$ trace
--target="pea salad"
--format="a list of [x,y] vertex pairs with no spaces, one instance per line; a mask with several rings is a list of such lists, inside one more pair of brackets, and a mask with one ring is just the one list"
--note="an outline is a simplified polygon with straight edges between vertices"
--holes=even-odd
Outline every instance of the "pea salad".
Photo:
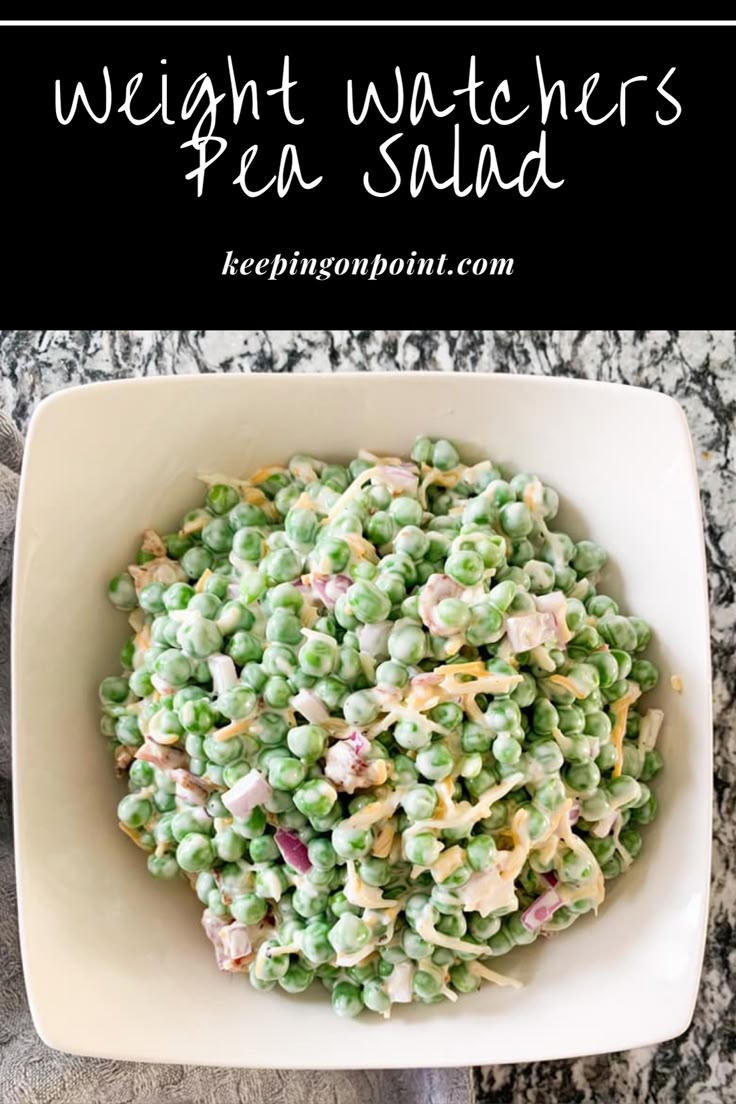
[[663,764],[656,745],[664,714],[641,703],[658,679],[658,669],[645,657],[651,628],[596,588],[607,555],[598,544],[553,529],[559,495],[530,472],[508,476],[489,459],[466,466],[451,442],[420,437],[407,460],[362,451],[345,467],[300,454],[242,480],[216,475],[202,477],[207,497],[167,536],[147,529],[135,563],[112,579],[107,593],[133,629],[120,657],[122,672],[100,683],[101,727],[129,789],[116,809],[120,827],[147,855],[148,871],[157,879],[187,878],[204,908],[202,924],[221,970],[245,974],[257,990],[303,991],[319,979],[340,1016],[357,1016],[364,1008],[388,1018],[395,1003],[453,1001],[487,981],[503,986],[520,984],[494,967],[510,949],[562,930],[603,903],[607,882],[626,870],[642,849],[642,831],[658,810],[650,784]]

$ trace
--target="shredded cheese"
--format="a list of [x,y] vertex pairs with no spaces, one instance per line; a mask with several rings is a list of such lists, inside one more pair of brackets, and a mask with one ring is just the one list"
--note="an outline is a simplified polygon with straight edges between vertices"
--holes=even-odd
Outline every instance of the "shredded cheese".
[[511,987],[517,989],[522,988],[523,984],[517,979],[504,975],[492,970],[479,962],[474,961],[467,964],[469,971],[486,980],[488,980],[502,987]]
[[611,777],[616,778],[621,775],[623,766],[623,744],[626,728],[629,708],[641,695],[641,691],[638,685],[632,683],[632,692],[610,706],[615,719],[611,734],[611,743],[616,751],[616,760]]
[[256,719],[252,716],[240,720],[234,721],[226,726],[216,730],[212,734],[214,739],[218,741],[225,741],[237,735],[247,732]]
[[555,674],[550,676],[548,681],[565,689],[574,695],[576,699],[581,700],[587,696],[587,691],[581,687],[568,677],[560,674]]
[[203,593],[207,579],[212,576],[213,572],[207,567],[204,572],[203,572],[194,588],[196,593]]

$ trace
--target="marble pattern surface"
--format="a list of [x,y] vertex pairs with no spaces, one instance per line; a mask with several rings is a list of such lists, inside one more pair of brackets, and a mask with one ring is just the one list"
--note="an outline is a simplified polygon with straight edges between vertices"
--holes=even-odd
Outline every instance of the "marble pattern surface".
[[[429,1074],[394,1080],[342,1081],[325,1079],[307,1089],[297,1076],[240,1093],[235,1075],[227,1074],[220,1100],[315,1101],[446,1104],[475,1096],[476,1104],[713,1104],[736,1102],[736,1028],[733,999],[736,964],[736,822],[734,817],[736,656],[736,333],[722,331],[197,331],[8,331],[0,333],[0,403],[24,428],[35,404],[47,393],[74,384],[128,376],[221,372],[440,371],[536,373],[618,381],[661,390],[679,399],[687,415],[695,446],[705,521],[712,613],[715,726],[715,783],[712,905],[703,979],[693,1024],[683,1037],[656,1047],[578,1060],[477,1069],[469,1086],[459,1074],[452,1083]],[[14,1048],[13,1055],[42,1074],[44,1062],[55,1064],[51,1094],[11,1099],[86,1103],[65,1076],[62,1056],[53,1057],[35,1040],[25,1008],[19,1004],[0,1016],[0,1042]],[[175,1074],[156,1099],[201,1103],[194,1087],[178,1093]],[[130,1092],[102,1093],[101,1101],[144,1100],[130,1084]]]

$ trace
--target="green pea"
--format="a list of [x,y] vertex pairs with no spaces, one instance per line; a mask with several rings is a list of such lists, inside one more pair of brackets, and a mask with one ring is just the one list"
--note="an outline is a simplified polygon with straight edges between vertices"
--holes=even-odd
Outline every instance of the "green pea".
[[214,862],[215,854],[212,842],[208,836],[198,833],[190,833],[178,844],[176,854],[176,861],[183,870],[196,873],[210,868]]
[[627,827],[620,832],[620,842],[633,859],[637,857],[641,850],[643,843],[643,838],[640,832],[634,827]]
[[636,631],[627,618],[616,614],[607,614],[599,619],[597,626],[598,631],[605,642],[611,647],[631,653],[636,649],[637,643]]
[[387,508],[396,523],[400,527],[409,525],[420,526],[422,519],[422,507],[416,499],[405,496],[398,496],[391,501]]
[[117,815],[119,820],[128,827],[136,829],[142,827],[151,817],[153,813],[153,808],[150,801],[145,797],[132,793],[122,798],[117,807]]
[[402,801],[403,807],[408,817],[413,821],[431,819],[435,811],[438,799],[437,794],[433,787],[425,784],[419,784],[411,788],[405,795]]
[[178,687],[185,685],[192,673],[192,665],[190,659],[180,651],[176,649],[169,649],[164,651],[159,655],[154,664],[155,671],[169,686]]
[[112,704],[121,704],[127,700],[129,692],[129,688],[128,679],[121,677],[108,677],[101,682],[99,688],[99,698],[103,705]]
[[292,646],[298,645],[302,641],[301,623],[298,617],[288,609],[275,609],[267,622],[266,631],[267,638],[270,642],[286,644]]
[[342,707],[345,719],[349,724],[360,725],[368,725],[377,719],[380,711],[380,703],[376,696],[374,691],[366,689],[357,691],[351,694],[344,700]]
[[565,772],[565,781],[569,788],[579,794],[591,794],[599,787],[601,779],[601,772],[596,763],[590,761],[572,766]]
[[220,651],[223,640],[222,635],[215,622],[200,617],[196,620],[182,625],[179,629],[177,635],[177,642],[185,655],[194,660],[203,659]]
[[226,514],[234,508],[240,501],[240,495],[236,488],[225,484],[215,484],[209,488],[206,499],[206,504],[208,508],[213,514],[220,515]]
[[118,719],[115,726],[115,734],[119,742],[128,747],[139,747],[143,742],[143,738],[137,720],[135,716],[123,716]]
[[318,818],[327,817],[331,812],[337,801],[337,793],[333,786],[325,779],[320,777],[308,780],[295,791],[294,801],[298,810],[309,818]]
[[442,743],[437,742],[419,751],[416,758],[416,767],[421,774],[435,782],[448,776],[453,771],[454,763],[452,755],[446,746]]
[[332,845],[337,855],[346,860],[363,858],[370,853],[373,843],[373,834],[370,828],[362,829],[344,828],[338,824],[332,831],[331,839]]
[[481,872],[489,870],[495,863],[496,847],[493,837],[488,835],[478,835],[471,838],[468,842],[466,848],[467,859],[470,866],[474,871]]
[[575,545],[575,553],[571,564],[580,575],[588,575],[599,571],[604,567],[607,560],[607,554],[599,545],[592,541],[582,540]]
[[648,660],[635,660],[632,664],[631,673],[631,678],[634,682],[638,683],[643,693],[653,689],[656,685],[659,679],[659,672],[656,666]]
[[406,668],[400,663],[393,661],[386,661],[378,665],[376,672],[376,686],[394,686],[399,688],[403,688],[407,685],[409,678],[409,673]]
[[280,858],[280,853],[276,844],[274,837],[271,835],[262,834],[250,840],[250,854],[252,862],[257,863],[262,863],[273,862]]
[[560,808],[566,797],[564,786],[558,777],[552,777],[545,782],[536,790],[535,797],[535,802],[546,810],[553,812]]
[[610,654],[616,661],[618,665],[618,677],[616,681],[625,680],[631,672],[632,664],[632,659],[628,652],[618,649],[611,649]]
[[422,627],[406,620],[398,621],[388,637],[388,650],[391,658],[399,663],[407,665],[417,665],[426,656],[426,637]]
[[390,612],[391,604],[389,597],[374,584],[368,580],[358,580],[348,590],[346,596],[348,604],[353,614],[361,623],[370,624],[385,620]]
[[214,837],[213,843],[215,851],[218,857],[226,862],[235,862],[244,856],[246,848],[246,840],[231,827],[228,827],[217,833]]
[[242,757],[243,747],[240,737],[236,735],[226,740],[219,740],[213,737],[205,737],[203,744],[203,750],[207,759],[218,767],[222,767],[235,762]]
[[379,887],[387,885],[391,876],[391,869],[387,859],[368,856],[360,862],[359,869],[360,876],[367,885]]
[[140,760],[134,760],[130,767],[129,774],[129,782],[133,789],[140,789],[152,785],[154,778],[154,774],[152,766],[147,762]]
[[337,981],[332,989],[331,998],[333,1011],[342,1018],[353,1018],[363,1010],[363,1000],[360,987],[348,981]]
[[408,861],[417,865],[427,867],[431,866],[439,856],[443,848],[442,843],[430,832],[421,832],[404,839],[404,853]]
[[138,598],[133,580],[128,572],[121,572],[113,577],[108,584],[108,598],[117,609],[128,611],[135,609],[138,604]]
[[271,786],[275,789],[290,792],[295,790],[303,783],[306,773],[305,766],[299,759],[288,757],[280,757],[271,760],[268,766],[268,779]]
[[150,854],[147,860],[147,867],[150,874],[157,879],[166,880],[170,880],[174,878],[178,875],[180,869],[176,859],[172,854],[166,854],[160,855]]
[[662,768],[663,764],[663,760],[661,754],[655,749],[645,753],[643,765],[640,774],[640,780],[644,782],[649,782],[657,775]]

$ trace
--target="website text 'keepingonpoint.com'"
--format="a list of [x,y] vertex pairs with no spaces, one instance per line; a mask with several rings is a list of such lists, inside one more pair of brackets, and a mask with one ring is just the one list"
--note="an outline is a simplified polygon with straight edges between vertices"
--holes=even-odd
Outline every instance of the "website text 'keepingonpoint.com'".
[[462,258],[454,264],[444,252],[437,257],[417,257],[417,250],[412,250],[409,257],[386,257],[379,253],[371,257],[329,257],[323,258],[303,257],[297,249],[290,258],[278,253],[271,257],[241,259],[228,249],[222,271],[222,276],[239,275],[246,276],[253,275],[273,280],[289,276],[310,277],[323,282],[334,275],[339,277],[354,276],[374,281],[382,277],[403,276],[478,276],[514,275],[514,258]]

